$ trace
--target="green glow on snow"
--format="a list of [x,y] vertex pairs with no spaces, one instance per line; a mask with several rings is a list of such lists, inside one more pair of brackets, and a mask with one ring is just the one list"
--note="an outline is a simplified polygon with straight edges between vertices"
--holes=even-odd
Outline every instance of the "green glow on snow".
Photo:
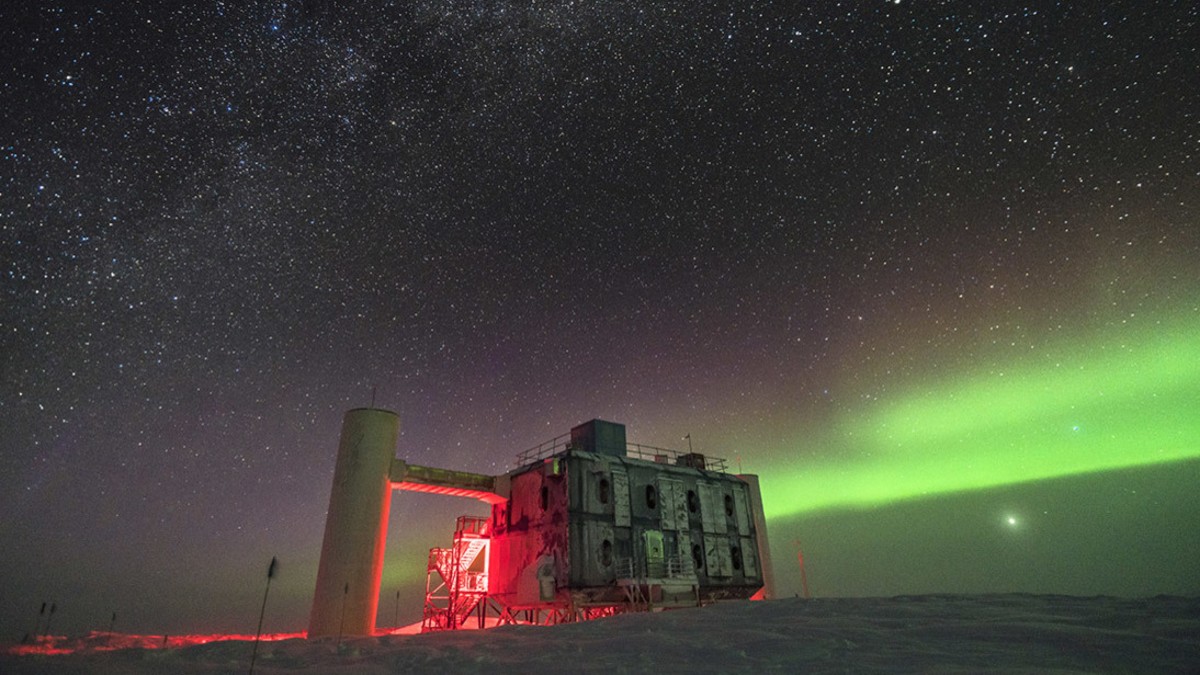
[[964,374],[915,388],[890,401],[882,401],[844,415],[827,430],[803,437],[760,471],[765,507],[770,518],[840,507],[869,507],[903,500],[1200,457],[1200,322],[1164,324],[1131,336],[1110,334],[1011,364],[1011,368]]

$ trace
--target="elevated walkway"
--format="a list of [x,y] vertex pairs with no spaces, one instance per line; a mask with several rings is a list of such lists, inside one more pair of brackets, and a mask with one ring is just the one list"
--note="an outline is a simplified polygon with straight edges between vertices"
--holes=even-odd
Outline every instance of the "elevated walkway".
[[393,488],[408,491],[472,498],[491,504],[503,503],[507,500],[506,496],[498,493],[496,477],[481,474],[413,465],[399,459],[393,459],[389,473],[389,480]]

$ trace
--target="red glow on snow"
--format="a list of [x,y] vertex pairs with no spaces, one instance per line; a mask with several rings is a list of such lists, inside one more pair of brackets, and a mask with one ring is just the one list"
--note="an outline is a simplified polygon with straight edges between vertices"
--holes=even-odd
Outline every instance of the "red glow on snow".
[[[173,649],[224,641],[238,641],[253,642],[256,636],[248,634],[140,635],[93,631],[85,635],[76,637],[51,635],[41,636],[32,643],[15,645],[4,650],[8,655],[55,655],[104,652],[128,649]],[[265,642],[306,638],[306,632],[262,634],[259,640]]]
[[503,503],[507,501],[504,497],[488,491],[457,487],[439,486],[409,482],[391,483],[393,488],[407,491],[463,497],[477,499],[490,504]]

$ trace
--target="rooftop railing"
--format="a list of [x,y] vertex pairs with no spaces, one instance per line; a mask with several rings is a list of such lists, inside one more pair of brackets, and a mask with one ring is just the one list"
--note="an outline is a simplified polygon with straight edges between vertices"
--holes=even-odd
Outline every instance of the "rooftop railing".
[[[684,466],[722,473],[727,473],[727,462],[724,458],[710,457],[701,453],[687,452],[634,443],[626,443],[626,457],[669,465]],[[515,468],[527,466],[550,457],[561,455],[571,448],[570,434],[564,434],[534,446],[518,454],[515,461]]]
[[570,433],[561,435],[532,447],[518,454],[515,461],[515,466],[520,467],[528,465],[549,457],[561,454],[566,451],[570,444]]

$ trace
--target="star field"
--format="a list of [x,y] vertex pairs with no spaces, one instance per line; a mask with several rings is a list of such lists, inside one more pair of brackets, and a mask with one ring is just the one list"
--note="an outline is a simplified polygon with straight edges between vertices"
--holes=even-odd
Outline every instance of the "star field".
[[[1154,336],[1200,336],[1200,10],[1189,2],[969,3],[938,2],[716,3],[439,1],[347,3],[296,1],[23,5],[1,9],[0,298],[0,640],[19,640],[43,600],[57,599],[62,631],[99,628],[115,610],[129,631],[244,630],[254,622],[261,569],[276,554],[282,566],[273,631],[305,624],[343,410],[375,403],[402,416],[399,455],[415,463],[499,474],[517,452],[595,416],[626,423],[633,441],[678,448],[688,433],[701,449],[762,474],[766,495],[779,494],[771,531],[784,590],[799,586],[791,540],[803,539],[814,592],[830,595],[1010,591],[1131,594],[1196,593],[1198,445],[1186,413],[1153,417],[1157,437],[1130,432],[1079,453],[1131,458],[1099,468],[1001,472],[1004,480],[914,494],[882,491],[838,512],[839,497],[810,498],[809,466],[841,476],[829,486],[908,482],[920,463],[863,440],[891,407],[919,403],[922,421],[970,390],[959,383],[1020,373],[1034,383],[1056,381],[1044,369],[1106,363],[1126,370],[1050,401],[1066,426],[1089,432],[1123,390],[1139,392],[1135,410],[1186,411],[1197,398],[1196,351],[1180,351],[1170,388],[1141,371]],[[455,516],[479,507],[447,498],[396,494],[380,623],[399,589],[409,621],[419,612],[426,549],[447,543]],[[1074,568],[1022,575],[1009,563],[1060,560],[1064,540],[1079,550]],[[975,467],[982,445],[938,442],[936,455]],[[1100,561],[1103,542],[1139,550],[1139,557]],[[1018,418],[1006,419],[1014,448],[1034,433]],[[986,460],[1009,464],[1011,446],[995,447]],[[1093,501],[1114,513],[1099,521],[1082,508]],[[1150,461],[1170,437],[1172,465]],[[906,562],[883,573],[871,553]],[[968,419],[983,408],[948,407]]]

